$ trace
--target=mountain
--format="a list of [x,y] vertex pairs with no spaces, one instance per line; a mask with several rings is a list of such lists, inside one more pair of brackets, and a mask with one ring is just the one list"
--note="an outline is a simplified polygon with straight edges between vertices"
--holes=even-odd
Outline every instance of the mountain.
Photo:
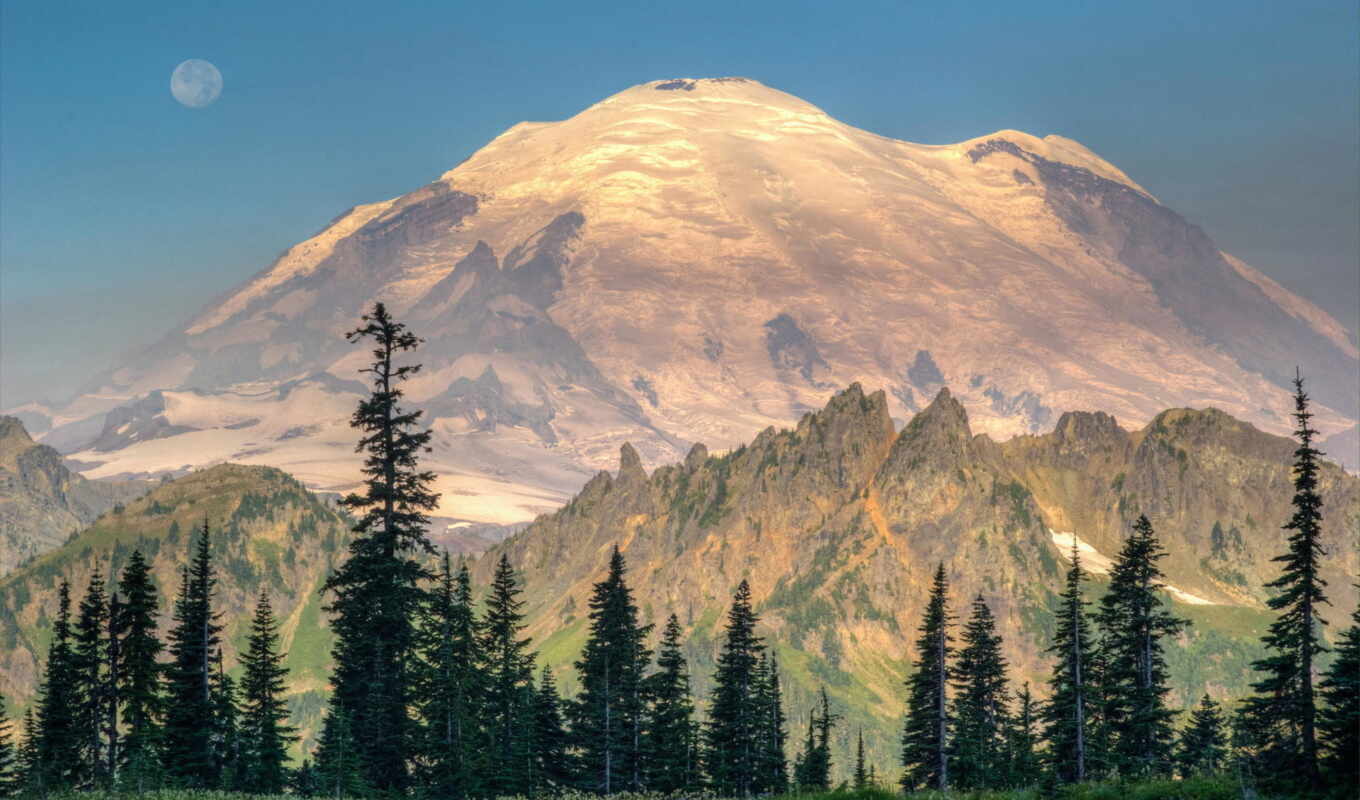
[[316,734],[329,677],[331,639],[321,609],[320,586],[350,539],[349,527],[335,509],[278,469],[227,464],[201,470],[162,484],[144,496],[106,513],[79,535],[0,580],[0,693],[21,706],[31,701],[51,636],[51,615],[55,613],[57,589],[62,578],[71,581],[73,604],[78,602],[96,568],[106,577],[120,573],[133,549],[141,549],[150,563],[160,594],[162,635],[170,628],[173,597],[199,527],[207,520],[211,528],[213,557],[219,574],[215,600],[222,613],[225,660],[230,667],[247,644],[251,611],[262,587],[266,588],[281,626],[282,645],[288,652],[291,714],[309,738]]
[[11,416],[0,416],[0,575],[6,574],[28,558],[54,548],[92,522],[98,515],[120,503],[143,494],[149,486],[141,482],[125,481],[92,481],[72,472],[54,448],[34,443],[19,418]]
[[[587,629],[587,598],[617,544],[628,559],[630,583],[645,620],[661,622],[674,611],[684,625],[698,686],[707,688],[726,607],[739,580],[749,580],[762,631],[786,671],[790,719],[803,719],[823,684],[846,715],[840,752],[850,752],[850,736],[863,723],[881,763],[892,763],[903,708],[903,679],[936,564],[946,566],[954,613],[961,616],[979,593],[994,611],[1015,676],[1041,686],[1051,662],[1045,654],[1067,558],[1075,542],[1093,573],[1092,598],[1136,515],[1148,513],[1167,549],[1167,598],[1193,625],[1169,651],[1176,704],[1189,703],[1206,691],[1221,698],[1245,692],[1266,623],[1264,582],[1277,576],[1285,538],[1279,526],[1289,517],[1291,443],[1215,410],[1168,409],[1138,431],[1125,430],[1107,413],[1067,412],[1052,432],[999,442],[972,432],[965,407],[946,390],[895,434],[885,392],[866,395],[855,384],[789,430],[766,429],[749,444],[716,457],[697,445],[682,463],[646,472],[634,447],[624,445],[617,472],[597,474],[570,503],[489,551],[474,573],[484,586],[501,552],[522,570],[532,634],[547,664],[564,670],[564,686]],[[1358,600],[1353,576],[1360,573],[1360,480],[1327,463],[1321,474],[1332,630],[1338,630]]]
[[422,374],[408,395],[436,423],[433,462],[451,521],[524,522],[568,499],[629,440],[649,468],[682,458],[693,441],[727,449],[820,405],[831,389],[855,382],[887,388],[888,415],[906,421],[947,382],[979,431],[998,437],[1050,431],[1065,410],[1100,408],[1140,426],[1168,406],[1212,405],[1275,433],[1287,432],[1285,384],[1300,364],[1313,387],[1324,435],[1357,422],[1354,332],[1214,245],[1211,239],[1111,164],[1074,140],[1004,130],[952,145],[918,145],[855,129],[796,97],[744,78],[657,81],[629,88],[561,122],[517,124],[437,180],[401,197],[354,207],[147,350],[110,370],[68,405],[22,409],[51,429],[43,439],[78,458],[88,476],[158,475],[227,460],[279,466],[318,489],[346,490],[359,476],[346,420],[363,390],[357,370],[366,356],[342,338],[368,304],[380,298],[425,341]]

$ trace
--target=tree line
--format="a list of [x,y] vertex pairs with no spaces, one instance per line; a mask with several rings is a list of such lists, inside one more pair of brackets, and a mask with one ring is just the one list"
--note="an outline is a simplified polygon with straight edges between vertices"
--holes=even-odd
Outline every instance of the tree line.
[[[508,557],[502,556],[479,604],[467,564],[437,557],[426,535],[434,475],[419,467],[430,438],[418,411],[402,407],[402,384],[421,368],[397,361],[421,342],[378,303],[349,338],[372,343],[371,392],[353,413],[365,478],[363,490],[342,499],[356,519],[348,556],[323,586],[335,639],[330,699],[315,749],[296,769],[287,765],[298,732],[287,723],[286,678],[277,622],[265,593],[258,598],[238,682],[224,670],[209,527],[205,521],[181,579],[165,643],[156,636],[159,599],[146,560],[135,551],[114,588],[95,574],[72,620],[69,586],[63,582],[40,690],[16,741],[0,701],[0,794],[41,793],[64,788],[143,790],[166,786],[322,796],[420,795],[458,800],[579,790],[593,793],[711,791],[721,796],[744,797],[833,787],[832,731],[841,719],[823,689],[792,765],[778,660],[761,637],[748,583],[737,586],[726,620],[703,721],[698,719],[678,618],[669,615],[652,650],[653,625],[643,623],[627,581],[626,559],[616,546],[590,598],[588,636],[574,667],[580,691],[566,699],[525,636],[522,590]],[[1058,605],[1047,701],[1012,687],[995,619],[982,596],[975,598],[956,642],[945,566],[936,569],[906,689],[907,708],[901,742],[902,790],[1032,787],[1094,780],[1213,774],[1234,766],[1265,789],[1314,791],[1355,780],[1360,731],[1360,622],[1342,634],[1333,666],[1317,681],[1325,584],[1319,576],[1321,506],[1307,397],[1297,379],[1293,515],[1280,578],[1269,585],[1278,618],[1266,635],[1253,693],[1232,716],[1206,695],[1178,734],[1164,655],[1166,643],[1188,624],[1167,611],[1161,595],[1163,549],[1148,518],[1139,517],[1110,572],[1109,588],[1092,610],[1085,597],[1086,574],[1075,548]],[[866,763],[861,731],[849,781],[856,789],[879,785],[876,767]]]

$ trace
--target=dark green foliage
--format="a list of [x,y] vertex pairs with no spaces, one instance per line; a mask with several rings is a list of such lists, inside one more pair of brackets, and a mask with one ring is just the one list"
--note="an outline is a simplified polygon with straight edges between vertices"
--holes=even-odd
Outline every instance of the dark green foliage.
[[640,791],[642,782],[642,729],[644,714],[644,673],[651,654],[643,644],[651,626],[639,626],[637,608],[625,580],[626,563],[617,547],[613,549],[605,580],[595,584],[589,603],[590,631],[580,659],[574,664],[580,677],[581,693],[569,710],[573,743],[579,754],[581,785],[585,790],[607,794],[625,790]]
[[1280,613],[1261,640],[1268,654],[1252,665],[1261,675],[1242,708],[1245,733],[1255,745],[1254,771],[1267,787],[1313,789],[1319,785],[1316,702],[1313,673],[1317,656],[1326,650],[1322,645],[1320,607],[1328,602],[1324,594],[1325,582],[1319,575],[1320,560],[1325,554],[1321,544],[1321,499],[1317,490],[1318,457],[1322,454],[1311,445],[1316,432],[1310,424],[1309,400],[1300,377],[1295,378],[1295,411],[1297,446],[1294,455],[1294,513],[1284,529],[1290,531],[1287,552],[1273,559],[1283,565],[1280,577],[1266,585],[1275,592],[1267,605]]
[[0,694],[0,797],[10,797],[19,792],[19,778],[17,770],[18,754],[16,750],[11,723],[9,719],[4,696]]
[[754,792],[758,784],[758,754],[756,743],[761,722],[757,697],[757,667],[765,646],[754,631],[758,619],[751,606],[749,585],[744,579],[738,586],[728,615],[724,638],[714,674],[708,721],[704,729],[704,759],[710,787],[719,795],[746,797]]
[[16,747],[14,789],[15,794],[43,791],[41,784],[42,774],[39,755],[39,736],[38,725],[31,706],[25,712],[23,720],[23,741]]
[[1220,706],[1205,693],[1200,704],[1191,714],[1190,722],[1182,732],[1177,749],[1177,765],[1181,777],[1188,778],[1198,775],[1219,774],[1226,766],[1227,746],[1226,724]]
[[1011,788],[1025,788],[1037,785],[1041,779],[1042,767],[1038,751],[1037,712],[1029,684],[1025,683],[1016,696],[1016,708],[1011,716],[1007,737],[1008,762],[1007,783]]
[[826,692],[823,687],[820,691],[820,702],[810,715],[806,741],[795,765],[795,782],[800,790],[815,791],[828,791],[831,787],[832,757],[830,747],[830,734],[840,716],[831,712]]
[[175,623],[168,635],[171,660],[165,671],[166,699],[163,735],[163,754],[167,775],[177,784],[191,788],[213,788],[220,780],[211,740],[213,731],[212,659],[219,646],[221,628],[212,609],[212,597],[216,582],[211,556],[208,524],[204,521],[191,563],[183,575],[182,586],[174,610]]
[[279,650],[278,624],[266,593],[262,588],[255,610],[247,649],[241,659],[243,670],[240,689],[240,791],[261,794],[276,794],[282,792],[286,782],[287,748],[296,738],[294,729],[287,724],[288,712],[285,698],[287,669],[282,665],[286,655]]
[[242,757],[241,735],[236,683],[224,669],[222,652],[219,648],[213,659],[213,675],[210,687],[212,710],[210,745],[218,788],[239,790],[247,781],[247,765]]
[[60,583],[57,613],[53,628],[53,636],[37,702],[37,767],[36,782],[43,792],[75,787],[79,773],[80,758],[85,738],[77,726],[78,699],[74,691],[75,666],[73,658],[69,583],[64,580]]
[[929,600],[916,645],[917,653],[913,672],[907,681],[908,697],[901,753],[904,770],[900,785],[905,792],[928,788],[944,791],[949,788],[949,748],[951,733],[950,710],[947,697],[950,672],[949,665],[952,638],[948,631],[951,621],[947,602],[948,583],[942,563],[936,570]]
[[646,784],[650,791],[669,793],[696,789],[699,785],[698,728],[693,719],[694,710],[687,663],[681,648],[680,636],[681,632],[677,617],[672,613],[663,631],[657,657],[657,671],[649,678],[648,691],[650,703],[643,741],[647,767]]
[[531,791],[537,794],[557,792],[569,787],[573,779],[572,758],[568,751],[568,735],[563,723],[561,703],[551,671],[546,668],[542,672],[540,683],[534,701],[531,721],[533,733],[531,750],[533,775],[530,781]]
[[972,613],[961,634],[962,645],[951,677],[955,695],[953,704],[954,732],[952,754],[954,765],[950,781],[959,789],[1001,788],[1006,782],[1008,713],[1007,706],[1007,663],[1001,652],[1002,640],[996,631],[995,620],[980,594],[973,602]]
[[106,744],[103,736],[108,707],[113,700],[112,689],[108,668],[109,648],[109,606],[102,575],[96,569],[79,606],[72,647],[72,672],[75,724],[82,737],[77,767],[76,786],[83,788],[107,787],[109,777]]
[[863,731],[862,727],[858,733],[857,740],[855,767],[852,782],[852,788],[857,791],[863,791],[871,786],[869,774],[866,770],[866,764],[865,760]]
[[370,787],[365,778],[367,771],[363,762],[364,755],[356,740],[351,724],[343,709],[332,707],[324,720],[315,755],[316,761],[314,769],[317,796],[330,797],[337,799],[366,796],[370,791]]
[[1330,782],[1339,787],[1354,787],[1360,784],[1360,608],[1352,613],[1353,624],[1341,634],[1336,657],[1318,687],[1325,706],[1320,710],[1319,731],[1324,750],[1324,761]]
[[325,582],[335,639],[332,706],[352,728],[369,784],[382,791],[402,791],[410,784],[406,760],[413,747],[415,727],[409,714],[416,619],[424,605],[425,594],[419,583],[429,577],[417,556],[433,551],[426,536],[427,512],[435,506],[437,498],[429,489],[434,473],[419,470],[419,456],[428,449],[430,431],[419,429],[421,412],[403,410],[401,385],[419,370],[419,365],[397,365],[394,359],[418,346],[420,340],[391,318],[382,302],[376,304],[362,326],[346,335],[349,340],[374,339],[373,361],[363,372],[372,378],[371,394],[360,402],[350,424],[362,434],[357,450],[364,453],[365,491],[349,495],[340,502],[359,516],[346,561]]
[[495,573],[486,606],[483,648],[486,660],[486,696],[483,719],[488,731],[487,764],[483,777],[486,793],[493,796],[526,793],[529,789],[529,727],[526,723],[535,693],[532,678],[534,655],[529,649],[529,640],[520,638],[524,625],[523,602],[520,598],[521,591],[508,558],[502,554]]
[[299,767],[290,771],[288,786],[290,793],[302,797],[314,797],[321,791],[320,780],[316,770],[309,758],[304,760]]
[[415,672],[414,702],[421,722],[417,763],[421,789],[437,797],[458,799],[478,793],[485,738],[481,709],[486,692],[484,670],[486,665],[480,637],[480,628],[474,614],[470,574],[464,564],[454,576],[447,552],[421,618],[418,633],[419,660]]
[[147,563],[139,550],[134,550],[121,576],[118,590],[123,602],[117,606],[115,636],[118,653],[117,694],[122,710],[123,733],[119,753],[119,783],[128,790],[143,791],[158,786],[160,781],[160,747],[163,698],[160,692],[161,669],[157,658],[164,647],[157,636],[158,597]]
[[783,708],[781,679],[777,659],[771,654],[762,653],[758,663],[755,681],[756,690],[754,699],[757,721],[755,749],[756,753],[756,773],[753,791],[763,794],[780,794],[788,789],[788,775],[786,754],[787,722]]
[[1049,682],[1050,698],[1042,710],[1043,737],[1047,745],[1047,758],[1052,775],[1060,783],[1072,783],[1086,780],[1088,692],[1087,673],[1092,657],[1092,646],[1082,588],[1085,578],[1077,549],[1074,543],[1064,592],[1060,596],[1057,625],[1053,643],[1047,651],[1058,659]]
[[1139,516],[1110,572],[1110,585],[1094,617],[1100,635],[1099,666],[1091,678],[1099,693],[1100,726],[1103,733],[1102,759],[1109,769],[1127,779],[1170,775],[1173,765],[1175,712],[1166,707],[1166,697],[1170,690],[1163,640],[1179,633],[1187,623],[1165,611],[1160,589],[1165,577],[1157,563],[1167,555],[1146,516]]

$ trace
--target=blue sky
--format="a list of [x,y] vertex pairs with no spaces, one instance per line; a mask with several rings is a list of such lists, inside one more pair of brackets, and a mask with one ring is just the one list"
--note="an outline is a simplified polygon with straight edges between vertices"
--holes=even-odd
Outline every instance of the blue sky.
[[[916,1],[533,3],[176,2],[171,4],[0,0],[0,406],[67,393],[128,350],[143,347],[351,205],[398,195],[429,181],[516,121],[561,119],[627,86],[663,77],[745,75],[802,97],[848,123],[896,138],[932,143],[957,141],[1003,128],[1065,135],[1088,145],[1204,229],[1222,246],[1328,309],[1354,330],[1360,320],[1360,8],[1354,1],[1320,2],[955,3]],[[206,110],[181,108],[169,95],[169,73],[186,58],[209,59],[225,76],[223,96]]]

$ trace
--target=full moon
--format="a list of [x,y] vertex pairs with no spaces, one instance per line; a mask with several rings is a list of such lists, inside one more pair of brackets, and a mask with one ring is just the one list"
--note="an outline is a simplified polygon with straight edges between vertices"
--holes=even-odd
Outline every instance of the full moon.
[[178,102],[187,107],[194,108],[203,108],[213,103],[220,95],[223,83],[221,73],[211,62],[198,59],[189,59],[179,64],[173,71],[170,82],[171,93]]

